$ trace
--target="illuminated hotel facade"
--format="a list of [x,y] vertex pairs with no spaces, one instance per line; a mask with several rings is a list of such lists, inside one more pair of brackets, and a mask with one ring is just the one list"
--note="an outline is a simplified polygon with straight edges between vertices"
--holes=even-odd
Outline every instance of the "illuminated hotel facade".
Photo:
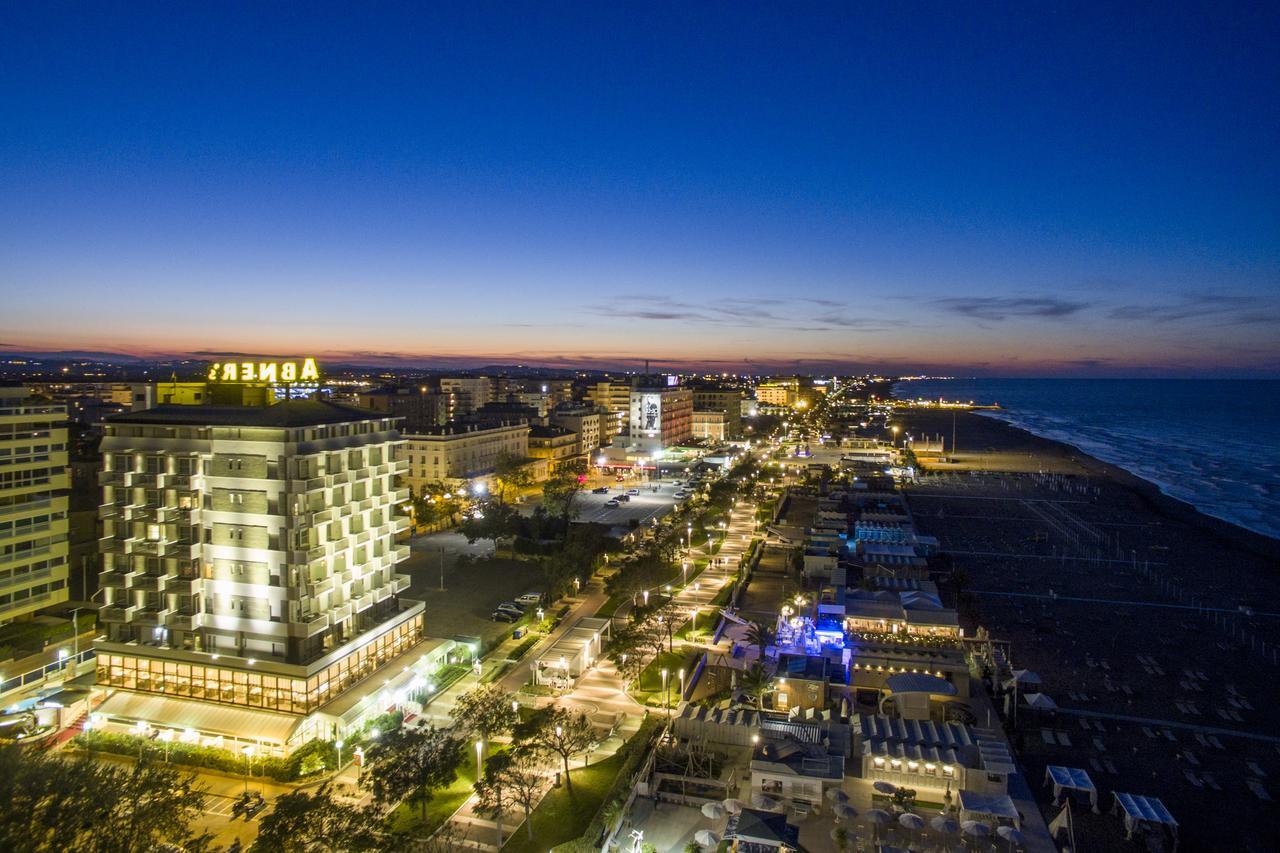
[[[139,716],[127,696],[149,694],[170,704],[148,704],[152,716],[190,717],[192,700],[286,715],[309,715],[423,640],[423,604],[398,600],[410,580],[394,571],[410,550],[394,540],[409,522],[395,510],[409,495],[396,481],[408,466],[394,457],[401,440],[392,417],[321,400],[291,399],[263,407],[163,405],[109,419],[103,437],[101,575],[104,603],[99,613],[101,636],[96,644],[98,685],[116,692],[103,706],[104,715]],[[324,732],[288,725],[285,748]]]

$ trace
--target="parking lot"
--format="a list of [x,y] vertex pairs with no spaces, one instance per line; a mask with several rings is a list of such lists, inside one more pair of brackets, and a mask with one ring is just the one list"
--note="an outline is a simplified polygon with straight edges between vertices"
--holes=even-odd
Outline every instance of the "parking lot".
[[[640,484],[630,483],[611,485],[608,494],[596,494],[587,490],[579,495],[575,503],[575,520],[624,527],[630,526],[633,519],[641,525],[670,511],[676,503],[674,493],[679,489],[670,481],[656,483]],[[606,506],[607,502],[625,493],[629,489],[638,489],[641,494],[632,496],[617,507]]]

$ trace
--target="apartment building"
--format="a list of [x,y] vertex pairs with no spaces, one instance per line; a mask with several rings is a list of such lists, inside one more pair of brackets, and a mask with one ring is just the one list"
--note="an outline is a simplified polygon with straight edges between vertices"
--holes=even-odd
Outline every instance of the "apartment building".
[[495,394],[493,384],[489,377],[479,376],[477,377],[449,377],[440,379],[440,389],[442,393],[451,394],[454,404],[453,417],[467,414],[498,398]]
[[659,453],[665,449],[688,441],[692,436],[693,402],[692,393],[689,389],[670,386],[655,387],[638,387],[631,390],[628,447],[643,453]]
[[[319,400],[292,399],[267,407],[163,405],[109,419],[102,443],[102,607],[98,614],[103,637],[96,643],[98,684],[118,692],[101,708],[104,716],[129,717],[140,713],[130,694],[160,695],[143,708],[153,724],[192,717],[185,704],[194,700],[291,715],[309,715],[423,639],[423,605],[397,599],[410,580],[394,570],[409,552],[394,539],[409,523],[396,512],[409,493],[395,482],[408,466],[394,458],[401,441],[393,420],[365,410]],[[229,726],[270,725],[275,716],[251,716],[222,721]],[[314,736],[297,718],[286,729],[291,743]]]
[[455,423],[417,434],[406,435],[404,443],[397,450],[397,458],[408,464],[404,482],[416,494],[420,494],[427,485],[440,482],[455,483],[492,474],[497,460],[505,455],[526,459],[529,455],[529,423]]
[[590,406],[570,403],[560,405],[549,414],[549,421],[551,425],[564,428],[576,434],[578,438],[578,454],[590,454],[602,445],[602,414]]
[[68,494],[69,486],[66,407],[32,398],[24,387],[0,387],[0,625],[68,599]]
[[760,383],[756,386],[755,393],[756,400],[762,404],[788,407],[794,405],[799,398],[799,384],[797,379],[784,380]]
[[723,441],[727,436],[726,415],[721,411],[701,411],[694,409],[692,416],[692,437],[714,441]]
[[432,390],[425,386],[413,388],[399,388],[362,392],[357,395],[358,406],[386,415],[401,419],[398,425],[402,433],[414,433],[440,426],[451,420],[454,414],[454,400],[451,394]]
[[577,434],[565,428],[557,426],[533,426],[530,431],[528,441],[529,445],[528,454],[533,459],[546,460],[548,474],[567,462],[580,457],[580,440]]
[[693,404],[695,412],[720,412],[724,417],[724,434],[720,438],[738,438],[742,436],[742,404],[744,395],[742,390],[710,387],[695,388],[693,390]]

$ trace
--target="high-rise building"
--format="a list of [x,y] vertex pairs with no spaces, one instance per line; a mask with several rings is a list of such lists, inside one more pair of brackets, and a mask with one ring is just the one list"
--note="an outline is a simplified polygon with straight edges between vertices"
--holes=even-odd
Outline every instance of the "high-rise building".
[[453,417],[453,399],[451,394],[435,391],[425,386],[409,388],[398,388],[360,392],[357,396],[358,406],[401,419],[399,425],[401,432],[411,433],[443,425]]
[[[392,419],[362,409],[318,400],[290,399],[267,407],[163,405],[118,416],[106,423],[102,447],[103,521],[100,628],[96,662],[99,685],[120,690],[297,715],[300,723],[287,731],[291,744],[315,735],[300,721],[419,642],[423,636],[423,604],[397,598],[410,582],[394,568],[409,555],[394,539],[409,523],[396,510],[409,494],[395,482],[408,466],[393,455],[402,441]],[[150,713],[163,716],[169,709],[153,704]]]
[[68,599],[68,476],[67,419],[65,407],[32,398],[24,387],[0,387],[0,625]]
[[724,414],[723,434],[719,438],[739,438],[742,434],[741,404],[743,399],[743,392],[739,389],[712,387],[694,387],[693,392],[693,400],[695,412],[719,412]]
[[689,389],[676,386],[661,386],[647,387],[641,386],[632,389],[630,396],[630,409],[628,447],[647,453],[659,452],[688,441],[692,436],[693,395]]
[[441,392],[452,394],[454,403],[454,417],[472,412],[495,399],[492,382],[489,377],[478,376],[476,377],[447,377],[440,380]]

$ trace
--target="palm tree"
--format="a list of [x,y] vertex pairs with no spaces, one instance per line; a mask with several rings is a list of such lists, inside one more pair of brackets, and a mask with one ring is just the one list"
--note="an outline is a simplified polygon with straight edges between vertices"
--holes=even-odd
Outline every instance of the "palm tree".
[[747,642],[758,649],[758,660],[762,660],[767,647],[772,644],[775,638],[773,628],[760,622],[752,622],[748,627],[746,635]]
[[763,696],[769,691],[772,679],[767,675],[762,664],[758,662],[743,672],[739,685],[739,689],[754,700],[758,710],[762,708]]

